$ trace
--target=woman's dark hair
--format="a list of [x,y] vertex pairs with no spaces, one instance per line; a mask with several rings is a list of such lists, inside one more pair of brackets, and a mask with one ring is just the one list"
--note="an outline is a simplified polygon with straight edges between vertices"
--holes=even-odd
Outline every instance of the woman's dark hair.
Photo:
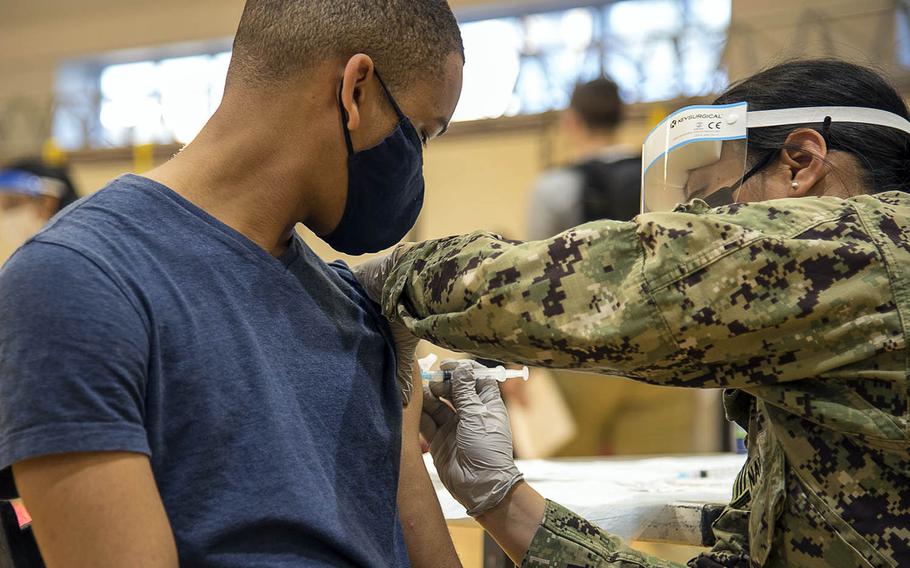
[[[836,59],[813,59],[787,62],[761,72],[732,86],[716,100],[715,105],[748,101],[750,111],[805,107],[840,106],[874,108],[908,118],[908,109],[903,99],[888,81],[871,69]],[[802,126],[814,128],[824,135],[829,149],[848,152],[854,155],[862,167],[865,180],[872,193],[897,190],[910,192],[910,135],[892,128],[862,124],[832,122],[827,128],[820,124],[791,125],[750,129],[748,144],[749,163],[753,165],[781,150],[788,135],[796,128]]]
[[7,168],[25,171],[38,176],[53,179],[62,182],[65,188],[64,194],[60,198],[58,212],[62,210],[79,199],[75,186],[65,169],[48,165],[39,158],[25,158],[13,162],[6,165]]

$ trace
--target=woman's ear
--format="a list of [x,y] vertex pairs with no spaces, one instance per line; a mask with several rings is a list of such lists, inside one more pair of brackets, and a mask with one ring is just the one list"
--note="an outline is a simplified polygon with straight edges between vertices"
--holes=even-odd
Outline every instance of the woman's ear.
[[364,86],[373,76],[375,67],[371,58],[364,54],[356,54],[348,61],[344,69],[341,91],[341,104],[347,114],[347,124],[348,130],[353,132],[359,128],[361,123],[361,108],[364,98]]
[[813,189],[818,189],[818,185],[825,177],[829,170],[826,160],[828,151],[825,139],[817,130],[804,128],[795,130],[788,136],[780,153],[780,162],[791,171],[791,186],[788,197],[802,197],[812,194]]

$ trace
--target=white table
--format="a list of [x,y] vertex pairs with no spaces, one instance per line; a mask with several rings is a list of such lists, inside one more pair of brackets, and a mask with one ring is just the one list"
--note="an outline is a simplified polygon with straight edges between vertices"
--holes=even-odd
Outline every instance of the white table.
[[[575,511],[609,532],[627,540],[681,544],[703,546],[710,533],[710,524],[718,508],[730,500],[735,476],[744,464],[746,456],[733,454],[714,455],[636,459],[608,458],[601,459],[520,461],[517,466],[525,475],[525,479],[542,495]],[[453,521],[467,519],[466,512],[448,493],[441,484],[428,456],[427,462],[446,520]]]

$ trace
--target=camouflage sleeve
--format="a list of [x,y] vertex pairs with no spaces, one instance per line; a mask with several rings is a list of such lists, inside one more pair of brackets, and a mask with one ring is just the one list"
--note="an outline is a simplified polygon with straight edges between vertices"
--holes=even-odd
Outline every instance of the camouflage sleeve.
[[548,240],[516,244],[485,232],[422,243],[402,253],[386,282],[383,297],[385,314],[399,319],[418,336],[445,347],[489,358],[554,368],[581,369],[620,375],[656,384],[708,388],[747,388],[817,376],[900,346],[888,319],[894,311],[886,268],[874,243],[859,232],[861,228],[842,199],[786,199],[786,210],[763,203],[709,210],[701,201],[677,212],[642,215],[632,222],[601,221],[580,226]]
[[522,563],[520,568],[569,568],[573,567],[624,568],[683,568],[684,565],[660,559],[634,550],[623,544],[619,538],[606,532],[558,504],[548,501],[545,516]]

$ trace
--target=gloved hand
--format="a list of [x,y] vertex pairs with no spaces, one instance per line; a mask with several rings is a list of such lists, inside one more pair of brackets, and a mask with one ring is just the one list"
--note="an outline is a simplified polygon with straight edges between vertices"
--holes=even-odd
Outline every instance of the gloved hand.
[[420,339],[413,335],[404,325],[399,322],[390,322],[390,329],[395,343],[397,380],[402,396],[403,403],[406,407],[410,404],[414,389],[412,367],[414,360],[416,348],[419,343]]
[[395,251],[391,254],[373,259],[353,267],[351,270],[372,301],[378,304],[382,303],[382,292],[395,261]]
[[[397,380],[405,406],[409,405],[413,391],[412,365],[416,348],[420,340],[415,336],[400,322],[392,321],[390,327],[395,344],[396,356]],[[353,273],[372,301],[381,304],[383,287],[398,257],[408,248],[404,245],[400,245],[394,252],[386,256],[372,260],[352,268]]]
[[[523,476],[514,465],[512,439],[507,410],[501,398],[498,383],[491,379],[476,380],[473,371],[485,368],[473,360],[444,361],[440,368],[453,372],[452,383],[433,383],[432,388],[424,387],[424,407],[421,422],[421,433],[430,445],[430,451],[440,479],[455,499],[465,507],[469,515],[476,518],[499,505]],[[444,396],[453,403],[457,414],[444,402],[437,397]]]

